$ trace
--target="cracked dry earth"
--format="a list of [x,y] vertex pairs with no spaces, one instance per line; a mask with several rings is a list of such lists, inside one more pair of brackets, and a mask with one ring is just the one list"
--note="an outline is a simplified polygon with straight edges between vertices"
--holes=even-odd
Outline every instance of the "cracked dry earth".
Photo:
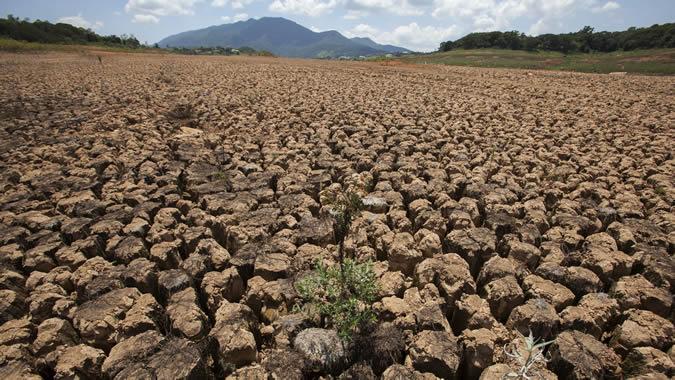
[[[674,79],[669,77],[616,76],[440,67],[386,67],[370,64],[272,59],[103,54],[102,66],[95,55],[53,53],[38,55],[0,55],[0,378],[297,379],[305,378],[380,379],[498,379],[519,367],[503,350],[516,345],[528,333],[553,342],[547,349],[548,360],[533,371],[545,379],[668,379],[675,374],[673,291],[675,286]],[[343,348],[334,332],[295,310],[299,300],[293,284],[320,259],[334,263],[336,249],[320,190],[365,183],[371,201],[355,222],[344,247],[359,260],[373,260],[380,294],[373,306],[380,323]]]

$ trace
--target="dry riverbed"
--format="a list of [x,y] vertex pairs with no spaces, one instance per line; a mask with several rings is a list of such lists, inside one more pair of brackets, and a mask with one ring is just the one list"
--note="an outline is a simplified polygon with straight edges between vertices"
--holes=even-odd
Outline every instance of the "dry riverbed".
[[[0,378],[300,379],[305,378],[460,379],[497,379],[520,367],[504,351],[504,345],[518,349],[524,334],[555,341],[545,349],[550,360],[533,370],[546,379],[667,379],[675,375],[672,293],[675,288],[675,156],[675,78],[601,75],[429,66],[384,67],[378,64],[233,57],[197,57],[111,53],[87,54],[50,53],[17,55],[2,53],[0,63]],[[379,284],[378,300],[372,305],[380,324],[341,349],[336,335],[296,309],[300,301],[293,282],[314,267],[315,261],[336,262],[335,240],[319,191],[352,183],[364,184],[370,197],[387,201],[368,208],[354,222],[344,248],[359,261],[372,260]]]

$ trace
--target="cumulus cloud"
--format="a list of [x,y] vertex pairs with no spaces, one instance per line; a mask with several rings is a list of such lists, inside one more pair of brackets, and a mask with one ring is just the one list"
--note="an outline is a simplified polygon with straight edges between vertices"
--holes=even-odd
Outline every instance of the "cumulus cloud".
[[432,51],[438,48],[440,43],[458,35],[459,29],[455,24],[448,27],[420,26],[416,22],[412,22],[406,25],[397,26],[393,31],[381,31],[367,24],[360,24],[342,34],[350,38],[355,37],[368,37],[379,43],[397,45],[420,51]]
[[599,13],[610,12],[619,9],[621,6],[617,2],[613,1],[609,1],[604,4],[604,5],[593,8],[592,11],[595,13]]
[[232,9],[241,9],[250,4],[254,1],[252,0],[213,0],[210,4],[214,7],[224,7],[229,3]]
[[393,13],[397,15],[406,16],[418,16],[424,14],[424,10],[422,7],[423,3],[414,4],[408,0],[348,0],[345,7],[349,10],[365,12],[379,12],[384,11]]
[[471,17],[483,12],[485,12],[495,5],[493,0],[476,0],[472,1],[456,0],[434,0],[434,9],[432,13],[434,17],[448,16],[459,17]]
[[104,26],[104,23],[101,21],[97,21],[91,22],[82,17],[81,13],[76,16],[68,16],[57,19],[57,23],[63,23],[72,25],[78,27],[95,30],[100,28]]
[[283,13],[304,15],[314,17],[330,13],[339,5],[340,1],[338,0],[329,0],[325,1],[321,0],[275,0],[269,5],[268,10],[275,12]]
[[159,23],[159,18],[153,15],[145,14],[134,14],[132,18],[132,23],[147,24],[155,24]]
[[221,19],[226,22],[233,22],[244,21],[249,19],[249,15],[246,13],[240,13],[233,16],[222,16]]
[[540,19],[530,27],[527,33],[528,35],[535,36],[542,34],[547,28],[546,22],[544,19]]
[[344,31],[344,35],[350,38],[357,37],[373,37],[377,35],[378,31],[377,29],[367,24],[360,24],[345,32]]
[[159,17],[171,15],[194,15],[193,6],[202,0],[128,0],[124,8],[127,13],[133,14],[132,22],[143,23],[155,23],[159,22]]
[[587,9],[594,4],[595,0],[471,0],[434,0],[432,15],[437,18],[443,18],[447,16],[471,20],[472,31],[504,30],[510,28],[515,20],[524,17],[538,20],[530,29],[534,31],[544,31],[547,25],[555,25],[555,21],[578,9]]
[[293,14],[299,14],[314,17],[330,13],[338,7],[342,7],[346,12],[342,18],[349,20],[354,20],[366,17],[374,13],[387,12],[402,16],[419,16],[425,13],[424,7],[430,5],[432,0],[273,0],[268,9],[274,12]]

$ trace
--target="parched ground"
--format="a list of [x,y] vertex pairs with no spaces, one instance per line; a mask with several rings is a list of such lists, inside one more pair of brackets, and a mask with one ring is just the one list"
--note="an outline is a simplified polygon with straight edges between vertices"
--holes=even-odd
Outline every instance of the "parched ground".
[[[673,292],[675,285],[675,156],[675,78],[598,75],[423,66],[386,67],[376,64],[269,59],[99,53],[88,54],[0,55],[0,378],[180,378],[293,379],[322,377],[404,379],[497,379],[519,367],[502,348],[518,349],[522,334],[555,341],[547,348],[548,363],[540,363],[531,371],[547,379],[623,379],[667,379],[675,374]],[[335,334],[298,311],[294,279],[312,269],[314,260],[335,261],[334,239],[319,191],[357,183],[366,186],[370,203],[353,225],[345,250],[359,260],[374,260],[380,295],[373,307],[382,324],[341,349]]]

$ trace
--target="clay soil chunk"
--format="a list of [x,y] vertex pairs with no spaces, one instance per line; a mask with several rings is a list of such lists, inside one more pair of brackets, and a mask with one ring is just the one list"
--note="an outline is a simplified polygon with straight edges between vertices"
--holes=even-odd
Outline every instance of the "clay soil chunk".
[[561,379],[596,379],[600,378],[609,379],[622,379],[622,371],[619,365],[620,359],[612,350],[591,336],[577,331],[566,331],[557,336],[551,347],[551,367]]
[[441,378],[451,379],[455,377],[460,363],[462,354],[457,339],[452,333],[439,331],[430,331],[426,330],[416,335],[413,339],[410,351],[410,357],[413,366],[417,371],[431,373]]

